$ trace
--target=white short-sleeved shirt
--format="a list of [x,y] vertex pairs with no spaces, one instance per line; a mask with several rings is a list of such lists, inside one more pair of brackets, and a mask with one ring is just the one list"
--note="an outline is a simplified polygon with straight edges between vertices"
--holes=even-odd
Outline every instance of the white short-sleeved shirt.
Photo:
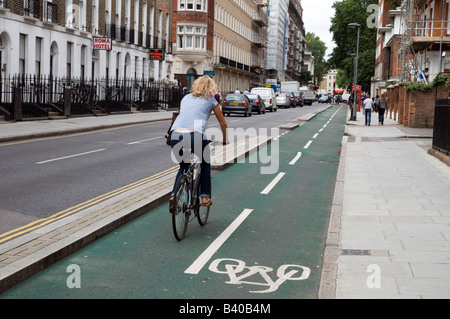
[[364,101],[365,110],[366,109],[372,109],[373,102],[371,98],[366,98]]
[[195,97],[191,94],[187,94],[182,100],[180,106],[180,113],[176,119],[172,127],[172,131],[176,129],[180,129],[193,130],[199,132],[203,134],[206,129],[206,125],[211,113],[211,112],[218,103],[216,99],[212,96],[207,99],[200,97]]

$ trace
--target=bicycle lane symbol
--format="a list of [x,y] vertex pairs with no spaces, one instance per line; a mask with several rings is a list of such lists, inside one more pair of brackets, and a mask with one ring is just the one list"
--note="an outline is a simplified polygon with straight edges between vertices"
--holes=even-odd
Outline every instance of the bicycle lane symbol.
[[[229,277],[229,281],[224,282],[230,284],[241,284],[258,285],[268,287],[266,290],[250,291],[250,293],[270,293],[276,291],[285,281],[290,280],[300,281],[308,279],[310,274],[310,268],[301,265],[287,264],[280,266],[277,270],[276,274],[278,278],[274,281],[269,274],[274,268],[263,266],[246,266],[245,262],[237,259],[227,258],[215,259],[210,265],[209,268],[210,271],[221,274],[227,274]],[[258,274],[261,276],[264,282],[252,281],[247,281],[243,279],[248,279],[252,276]],[[297,274],[300,272],[301,270],[301,274]]]

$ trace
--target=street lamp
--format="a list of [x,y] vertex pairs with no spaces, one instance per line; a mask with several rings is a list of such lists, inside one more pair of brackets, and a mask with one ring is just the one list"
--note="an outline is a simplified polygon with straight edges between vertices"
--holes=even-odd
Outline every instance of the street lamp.
[[352,115],[350,119],[356,121],[357,115],[357,104],[356,106],[357,100],[357,75],[358,65],[359,45],[359,39],[360,29],[361,25],[357,23],[351,23],[347,26],[353,28],[357,28],[357,47],[355,59],[354,68],[354,98],[353,102]]

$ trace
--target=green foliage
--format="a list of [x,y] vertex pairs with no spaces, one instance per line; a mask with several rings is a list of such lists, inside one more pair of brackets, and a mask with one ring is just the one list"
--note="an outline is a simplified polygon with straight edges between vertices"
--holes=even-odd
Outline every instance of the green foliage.
[[402,2],[402,0],[390,0],[391,4],[393,8],[400,7]]
[[303,67],[301,69],[301,74],[298,79],[300,85],[306,85],[312,80],[312,76],[310,71]]
[[306,46],[309,51],[311,51],[314,58],[314,78],[315,76],[314,83],[319,84],[324,75],[327,71],[327,63],[325,60],[325,55],[327,48],[324,42],[317,36],[313,33],[309,32],[306,35]]
[[450,87],[450,74],[438,74],[440,75],[436,76],[432,82],[427,84],[425,83],[417,83],[413,82],[405,84],[406,91],[407,90],[412,92],[423,91],[421,92],[429,91],[433,89],[440,84],[444,82],[445,86]]
[[348,83],[353,83],[354,59],[350,54],[356,53],[357,29],[349,27],[348,24],[353,23],[361,24],[360,31],[359,54],[358,59],[358,84],[362,86],[366,92],[370,87],[371,79],[374,73],[377,30],[376,26],[372,26],[367,22],[373,20],[374,16],[374,12],[367,9],[370,4],[378,5],[378,0],[347,0],[343,1],[336,1],[333,5],[336,15],[332,18],[330,30],[333,34],[333,40],[336,44],[329,62],[331,67],[341,70],[342,74],[339,79],[338,85],[345,88]]

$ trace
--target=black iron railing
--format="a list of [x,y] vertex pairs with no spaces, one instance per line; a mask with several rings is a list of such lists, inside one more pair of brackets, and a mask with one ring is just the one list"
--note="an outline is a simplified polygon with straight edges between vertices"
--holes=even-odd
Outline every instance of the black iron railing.
[[442,99],[436,101],[435,106],[434,124],[433,133],[433,147],[441,151],[450,155],[450,99]]
[[80,116],[97,115],[101,113],[109,114],[130,112],[133,106],[139,111],[177,108],[183,95],[182,87],[151,80],[152,79],[139,79],[117,78],[87,80],[78,78],[57,78],[46,76],[22,75],[3,77],[0,85],[0,115],[4,115],[6,120],[16,120],[48,118],[50,112],[68,116]]

